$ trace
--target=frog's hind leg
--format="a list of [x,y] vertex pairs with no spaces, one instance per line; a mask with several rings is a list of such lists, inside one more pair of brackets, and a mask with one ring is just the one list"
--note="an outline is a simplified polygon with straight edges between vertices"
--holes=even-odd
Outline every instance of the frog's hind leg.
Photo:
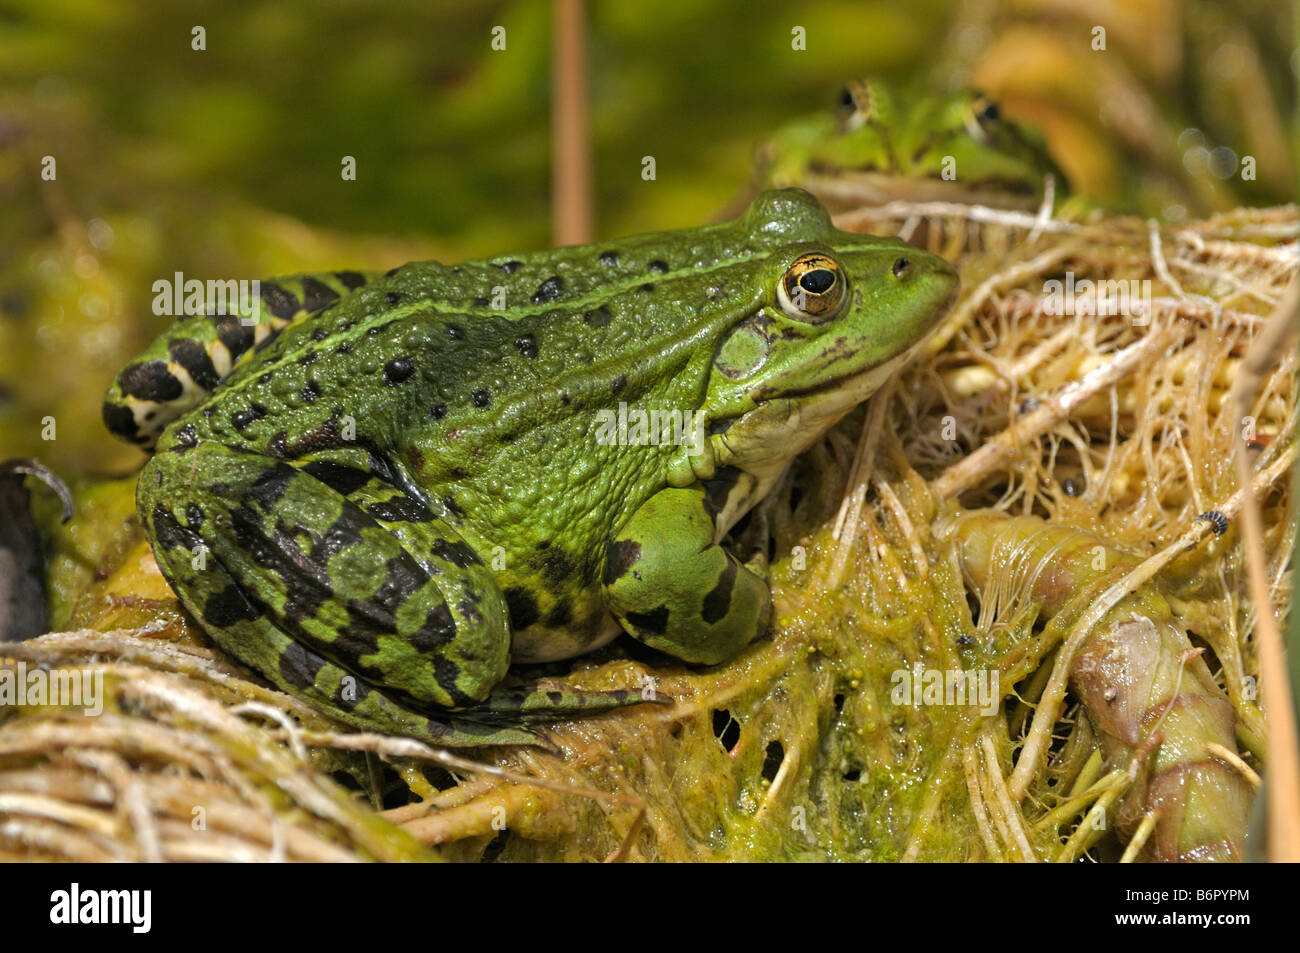
[[165,426],[203,401],[237,367],[286,328],[335,306],[378,277],[377,273],[344,271],[309,275],[298,275],[253,282],[210,282],[212,297],[206,304],[210,313],[180,316],[120,373],[109,388],[102,408],[103,420],[112,434],[151,449]]
[[416,503],[363,471],[335,465],[298,467],[210,442],[179,454],[190,462],[151,460],[142,473],[137,494],[160,567],[184,603],[221,647],[288,693],[301,696],[357,727],[453,745],[540,743],[536,734],[520,726],[489,724],[436,708],[469,706],[486,698],[509,664],[505,603],[487,569],[453,532]]

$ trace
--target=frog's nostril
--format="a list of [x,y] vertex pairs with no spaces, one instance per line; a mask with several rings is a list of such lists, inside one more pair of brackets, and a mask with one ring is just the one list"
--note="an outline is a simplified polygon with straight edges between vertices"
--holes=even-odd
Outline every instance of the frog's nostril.
[[900,257],[894,263],[891,270],[893,275],[897,278],[904,278],[910,272],[911,266],[910,260],[906,257]]

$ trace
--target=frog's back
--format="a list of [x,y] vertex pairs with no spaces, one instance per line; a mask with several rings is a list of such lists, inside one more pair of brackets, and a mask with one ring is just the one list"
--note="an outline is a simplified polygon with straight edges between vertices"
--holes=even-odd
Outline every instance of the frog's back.
[[[825,232],[830,224],[806,195],[771,193],[753,205],[745,221],[676,232],[654,233],[593,245],[476,260],[448,267],[435,262],[412,263],[385,273],[341,272],[262,281],[258,313],[232,312],[179,319],[117,377],[104,403],[104,420],[115,434],[151,449],[166,426],[182,418],[181,439],[215,438],[281,454],[287,439],[259,424],[293,412],[298,433],[314,433],[345,417],[369,416],[372,429],[382,435],[421,419],[425,432],[464,423],[460,412],[475,418],[546,390],[567,405],[591,392],[591,406],[606,406],[618,380],[662,376],[676,349],[684,362],[690,353],[679,345],[754,294],[753,270],[776,245]],[[582,366],[588,368],[564,395],[549,385]]]

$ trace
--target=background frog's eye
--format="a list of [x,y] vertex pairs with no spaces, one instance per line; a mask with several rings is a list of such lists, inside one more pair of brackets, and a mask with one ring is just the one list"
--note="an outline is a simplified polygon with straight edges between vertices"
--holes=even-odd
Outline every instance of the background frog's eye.
[[784,313],[791,317],[812,323],[820,323],[831,319],[838,315],[847,299],[845,278],[837,262],[825,254],[811,253],[797,259],[784,274],[777,288],[778,302]]
[[836,108],[843,132],[851,132],[874,118],[875,112],[875,101],[870,84],[862,81],[852,81],[842,88],[837,97]]
[[1000,110],[997,103],[984,97],[978,97],[971,106],[977,122],[992,124],[1000,121]]
[[962,120],[968,134],[977,142],[988,145],[997,133],[1000,125],[1000,110],[996,103],[984,96],[979,95],[972,100]]

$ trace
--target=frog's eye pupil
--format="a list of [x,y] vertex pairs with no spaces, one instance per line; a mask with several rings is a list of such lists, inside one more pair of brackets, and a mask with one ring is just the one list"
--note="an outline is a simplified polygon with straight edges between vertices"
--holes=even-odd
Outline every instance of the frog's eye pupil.
[[1000,113],[999,108],[996,103],[990,103],[979,113],[979,117],[982,121],[995,122],[1000,119]]
[[785,313],[791,317],[804,322],[821,323],[831,320],[840,313],[847,302],[847,293],[845,279],[837,262],[823,253],[809,253],[798,258],[786,271],[777,287],[778,302]]
[[838,95],[838,104],[841,108],[848,109],[854,108],[856,104],[852,90],[847,87],[843,87]]
[[827,269],[818,269],[805,273],[801,278],[799,283],[804,290],[812,294],[823,294],[832,287],[836,279],[835,274]]
[[904,276],[910,268],[910,260],[906,257],[900,257],[894,263],[891,270],[894,276],[900,278]]

